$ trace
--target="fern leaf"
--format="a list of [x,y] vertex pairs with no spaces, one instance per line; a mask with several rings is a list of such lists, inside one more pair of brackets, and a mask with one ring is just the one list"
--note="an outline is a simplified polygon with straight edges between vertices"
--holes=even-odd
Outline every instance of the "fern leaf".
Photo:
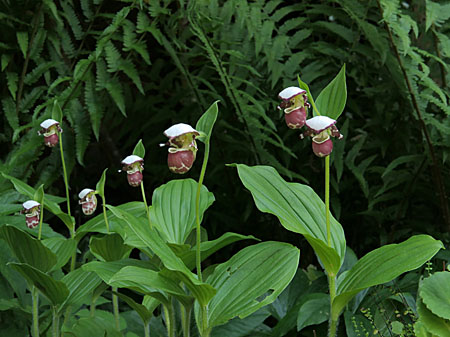
[[46,90],[46,87],[42,86],[38,86],[40,87],[34,87],[30,92],[23,96],[23,98],[20,103],[19,111],[22,113],[25,113],[29,111],[35,103],[41,96]]
[[73,122],[72,127],[75,132],[75,145],[76,155],[78,162],[82,165],[84,165],[83,160],[85,152],[90,141],[90,126],[89,120],[84,112],[81,104],[78,99],[73,99],[70,103],[67,110],[70,115],[69,121],[70,120]]
[[29,73],[25,76],[24,83],[28,85],[31,85],[35,83],[39,80],[41,76],[52,68],[59,64],[57,63],[59,62],[52,61],[48,61],[50,62],[45,62],[40,64]]
[[17,129],[19,126],[19,121],[18,117],[16,113],[16,106],[13,101],[10,97],[9,97],[2,99],[2,105],[5,116],[9,124],[13,130]]
[[63,9],[64,15],[70,26],[74,35],[77,40],[81,40],[83,36],[83,33],[80,22],[74,10],[70,4],[64,1],[61,1],[60,3]]
[[82,59],[78,61],[74,69],[73,76],[73,78],[75,81],[82,80],[83,74],[85,74],[87,68],[91,65],[92,61],[89,59]]
[[106,83],[106,89],[117,106],[125,118],[126,116],[127,118],[125,106],[125,101],[123,93],[123,89],[121,83],[116,78],[112,78],[111,80]]
[[60,38],[60,42],[63,49],[66,54],[71,57],[75,56],[76,52],[71,38],[70,35],[64,27],[60,27],[62,28],[58,30],[58,34]]
[[117,49],[111,41],[108,41],[106,44],[104,49],[106,53],[106,59],[108,67],[108,72],[114,72],[118,71],[120,66],[121,60],[122,59],[121,55]]
[[1,71],[3,72],[5,70],[12,58],[12,55],[8,54],[3,54],[1,57]]
[[123,42],[124,46],[123,51],[129,51],[133,50],[140,54],[141,56],[147,64],[151,64],[149,55],[145,45],[145,41],[137,41],[135,32],[134,34],[135,27],[133,23],[127,20],[126,19],[126,24],[123,25]]
[[84,15],[88,20],[92,20],[94,14],[91,8],[90,4],[90,0],[81,0],[80,2],[82,10]]
[[17,32],[16,35],[19,46],[24,58],[26,58],[27,53],[28,49],[28,32]]
[[96,63],[96,90],[99,91],[106,88],[106,86],[109,81],[111,76],[109,75],[107,71],[105,62],[101,59],[99,59]]
[[352,43],[355,39],[356,37],[354,31],[340,24],[334,22],[318,21],[314,23],[313,27],[319,27],[324,28],[333,33],[339,36],[349,43]]
[[95,81],[93,75],[89,73],[85,82],[85,91],[84,89],[85,96],[84,96],[87,109],[89,113],[91,122],[92,129],[97,140],[99,140],[99,136],[101,120],[103,116],[104,112],[104,107],[98,93],[95,89]]
[[16,94],[18,87],[17,88],[18,78],[18,74],[14,72],[6,72],[7,81],[7,85],[10,92],[15,101],[16,99]]
[[44,47],[44,44],[46,40],[47,36],[47,30],[43,28],[42,29],[38,29],[30,49],[30,59],[39,62],[39,59]]
[[122,60],[122,61],[119,66],[119,69],[123,71],[133,82],[140,92],[144,95],[145,93],[137,70],[135,66],[131,60]]

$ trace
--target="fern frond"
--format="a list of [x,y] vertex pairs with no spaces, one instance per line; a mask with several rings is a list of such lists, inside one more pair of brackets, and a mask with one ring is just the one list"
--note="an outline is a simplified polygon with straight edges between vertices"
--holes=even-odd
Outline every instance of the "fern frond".
[[145,94],[144,90],[142,86],[141,80],[137,70],[135,66],[131,60],[122,60],[119,66],[119,70],[122,70],[133,82],[138,89],[143,95]]
[[18,117],[16,113],[16,106],[10,96],[6,98],[2,99],[2,107],[5,114],[5,116],[10,126],[13,130],[17,129],[19,126],[19,121]]
[[15,72],[6,72],[7,84],[7,85],[12,97],[16,100],[16,94],[18,87],[17,88],[18,78],[18,74]]
[[24,84],[31,85],[35,83],[40,79],[42,75],[51,69],[58,65],[58,62],[52,61],[48,61],[50,62],[44,62],[40,64],[25,76],[24,80]]
[[74,35],[77,40],[81,40],[83,36],[83,30],[82,30],[80,22],[74,10],[70,4],[64,1],[61,1],[60,3],[63,10],[63,13],[68,23],[71,28]]
[[117,78],[112,78],[107,82],[105,87],[108,92],[115,103],[119,109],[121,111],[122,115],[126,117],[125,100],[123,93],[123,89],[121,84]]
[[95,83],[94,76],[90,73],[89,73],[85,82],[84,99],[86,106],[90,116],[91,123],[92,129],[97,140],[99,140],[100,126],[101,121],[104,113],[104,107],[98,93],[95,88]]
[[106,44],[104,49],[106,54],[106,59],[108,67],[108,72],[115,72],[119,70],[120,65],[122,61],[122,58],[120,53],[111,41],[108,41]]

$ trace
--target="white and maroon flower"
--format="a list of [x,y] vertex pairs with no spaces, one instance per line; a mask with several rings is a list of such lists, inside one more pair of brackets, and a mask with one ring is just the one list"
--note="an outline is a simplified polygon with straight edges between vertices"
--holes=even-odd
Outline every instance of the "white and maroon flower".
[[82,206],[82,210],[85,215],[90,215],[94,213],[96,209],[97,205],[97,199],[95,195],[96,191],[88,188],[84,188],[79,194],[79,202]]
[[31,229],[36,227],[39,225],[40,215],[40,203],[37,202],[33,200],[29,200],[23,203],[23,209],[20,213],[25,214],[26,218],[26,223],[27,227]]
[[335,125],[336,121],[326,116],[316,116],[306,121],[306,125],[309,129],[300,135],[301,140],[307,136],[312,136],[312,145],[313,151],[317,156],[321,157],[325,157],[329,155],[332,151],[333,145],[332,141],[330,137],[335,137],[339,139],[343,139],[343,135],[339,131]]
[[174,173],[183,174],[189,171],[195,161],[197,149],[197,145],[195,139],[200,133],[189,125],[187,124],[181,123],[172,126],[163,133],[169,138],[168,145],[172,146],[168,150],[168,168]]
[[143,175],[142,172],[144,168],[143,169],[143,165],[144,159],[136,155],[131,155],[129,156],[128,156],[121,162],[123,166],[123,171],[124,169],[127,173],[127,178],[128,182],[131,186],[136,187],[140,186],[141,183],[143,179]]
[[311,107],[308,101],[307,92],[301,88],[295,87],[288,87],[283,90],[279,93],[279,97],[282,101],[278,107],[280,109],[284,109],[285,116],[285,120],[288,127],[294,129],[298,129],[302,128],[305,124],[307,115],[307,108]]
[[62,130],[58,121],[51,119],[47,119],[40,124],[41,129],[38,133],[39,135],[43,135],[44,137],[44,141],[45,145],[49,147],[53,147],[57,145],[59,141],[59,133],[62,133]]

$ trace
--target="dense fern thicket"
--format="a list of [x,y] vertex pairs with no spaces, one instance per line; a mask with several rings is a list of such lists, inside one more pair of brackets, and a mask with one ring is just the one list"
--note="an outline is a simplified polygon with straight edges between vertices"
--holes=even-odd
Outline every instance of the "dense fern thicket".
[[[161,132],[176,122],[194,123],[213,100],[220,100],[220,114],[211,146],[211,159],[205,182],[217,199],[206,221],[211,237],[230,230],[261,237],[299,243],[297,237],[281,229],[275,218],[259,213],[240,184],[234,169],[226,167],[227,163],[265,164],[273,166],[287,178],[308,183],[319,191],[323,185],[322,161],[314,157],[308,140],[300,141],[297,132],[288,129],[277,106],[277,95],[284,87],[296,85],[298,74],[315,95],[346,63],[348,96],[346,110],[337,123],[345,138],[336,144],[332,157],[332,210],[344,226],[350,246],[360,253],[384,243],[396,241],[416,232],[427,232],[439,237],[450,229],[448,205],[450,137],[448,60],[450,56],[449,24],[450,4],[430,1],[301,1],[183,1],[21,0],[15,1],[1,0],[0,4],[1,96],[2,115],[0,170],[37,186],[43,183],[47,193],[63,195],[64,189],[58,150],[45,148],[41,137],[37,135],[40,122],[49,117],[55,99],[62,106],[64,114],[63,132],[73,200],[81,189],[94,186],[104,168],[109,167],[107,193],[111,204],[140,198],[139,192],[129,188],[122,173],[117,173],[121,160],[131,152],[138,139],[142,138],[147,150],[144,177],[148,191],[173,178],[166,166],[166,149],[157,146],[166,139]],[[18,202],[23,200],[4,179],[0,177],[0,217],[20,209]],[[198,178],[200,163],[187,175]],[[78,210],[77,222],[85,219]]]

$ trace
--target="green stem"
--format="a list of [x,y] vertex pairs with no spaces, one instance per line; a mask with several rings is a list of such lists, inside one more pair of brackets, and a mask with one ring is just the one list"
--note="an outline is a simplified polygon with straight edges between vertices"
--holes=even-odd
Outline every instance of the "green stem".
[[106,206],[105,208],[106,201],[104,195],[102,198],[103,202],[102,209],[103,207],[103,213],[104,219],[106,226],[107,232],[109,235],[110,229],[109,224],[106,212]]
[[175,337],[175,316],[173,307],[172,303],[168,305],[163,305],[163,308],[166,321],[166,325],[168,337]]
[[43,197],[41,201],[40,212],[39,228],[38,235],[38,240],[41,240],[42,232],[43,217],[44,213],[44,199]]
[[199,179],[197,189],[195,206],[196,212],[196,263],[198,279],[202,282],[201,263],[201,238],[200,215],[200,200],[201,190],[206,170],[210,149],[210,143],[208,138],[205,142],[205,147],[204,158]]
[[149,208],[146,200],[145,191],[143,183],[143,181],[142,180],[140,185],[141,187],[142,196],[143,200],[146,210],[147,215],[150,228],[152,228],[152,226],[150,218]]
[[112,287],[113,295],[112,294],[113,309],[115,322],[115,326],[117,331],[120,331],[120,320],[119,307],[118,296],[113,293],[118,291],[117,287]]
[[57,308],[55,307],[53,307],[52,328],[52,337],[59,337],[59,316],[57,312]]
[[330,160],[329,155],[325,157],[325,195],[326,219],[327,241],[328,246],[331,247],[331,237],[330,218],[330,209],[329,205],[330,201],[329,202],[330,196]]
[[[71,216],[70,202],[69,189],[68,178],[67,173],[64,156],[63,143],[62,134],[58,132],[60,148],[61,160],[63,168],[63,172],[65,187],[66,194],[67,208],[67,212],[70,218]],[[73,271],[75,269],[76,255],[76,249],[74,249],[71,260],[70,271]],[[73,222],[72,221],[71,238],[75,239],[75,223]]]
[[205,306],[201,306],[201,330],[200,328],[201,333],[201,337],[209,337],[211,329],[208,326],[207,307]]
[[329,333],[328,337],[335,337],[337,332],[337,318],[336,320],[334,319],[333,310],[332,304],[336,296],[336,276],[332,275],[327,276],[329,280],[330,300],[330,310],[329,329]]
[[183,337],[190,337],[190,326],[191,314],[192,306],[190,305],[188,306],[183,306],[181,310],[182,327],[183,331]]
[[31,290],[32,296],[32,315],[33,321],[32,336],[35,337],[39,337],[39,313],[38,309],[39,305],[39,296],[38,289],[34,286],[33,285]]
[[144,322],[144,336],[146,337],[150,337],[150,322]]

